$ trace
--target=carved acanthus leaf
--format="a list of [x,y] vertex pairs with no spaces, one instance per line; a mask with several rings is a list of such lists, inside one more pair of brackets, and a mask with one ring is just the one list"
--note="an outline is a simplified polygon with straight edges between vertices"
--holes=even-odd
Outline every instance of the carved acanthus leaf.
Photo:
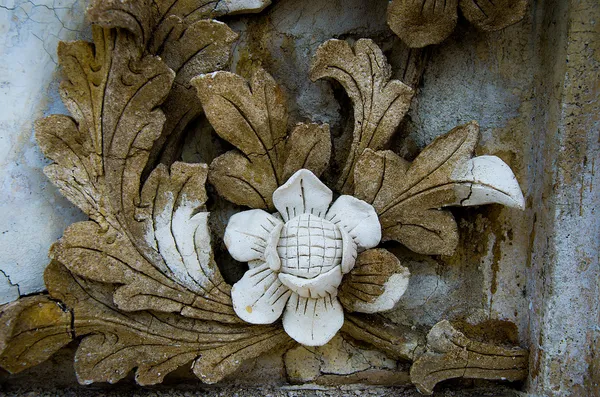
[[95,45],[81,42],[61,44],[58,53],[68,79],[62,85],[63,99],[77,121],[64,116],[52,116],[38,123],[37,138],[45,154],[56,162],[47,171],[54,183],[95,221],[76,224],[69,228],[62,239],[52,248],[51,256],[65,264],[70,270],[89,279],[118,284],[114,299],[121,310],[152,310],[181,313],[190,317],[211,318],[226,322],[239,322],[231,307],[230,288],[223,280],[213,260],[207,225],[208,213],[200,213],[207,196],[204,189],[207,173],[206,166],[175,163],[170,172],[164,167],[159,167],[149,176],[140,196],[140,179],[154,141],[160,136],[165,117],[158,107],[169,91],[175,74],[158,57],[143,56],[128,32],[94,28]]
[[479,137],[479,126],[473,122],[456,128],[435,140],[410,164],[392,152],[366,150],[361,157],[355,170],[356,186],[356,196],[374,205],[381,220],[384,240],[397,240],[417,253],[449,255],[453,253],[458,242],[457,226],[451,213],[440,209],[447,206],[462,206],[498,203],[522,209],[525,203],[518,183],[509,167],[497,157],[487,156],[471,158]]
[[131,313],[123,313],[116,310],[111,301],[112,286],[93,282],[74,276],[58,262],[52,262],[45,272],[45,281],[51,295],[62,301],[73,310],[73,322],[75,337],[83,337],[75,356],[75,369],[80,383],[107,382],[113,383],[125,377],[132,369],[136,368],[136,381],[141,385],[159,384],[168,373],[194,360],[194,372],[205,381],[214,382],[235,370],[244,360],[258,356],[266,351],[291,342],[279,327],[243,325],[225,325],[210,321],[190,319],[176,315],[146,311]]
[[287,130],[287,109],[282,90],[265,70],[259,69],[254,72],[250,84],[240,76],[229,72],[217,72],[195,78],[192,82],[196,87],[205,112],[210,122],[219,136],[234,145],[238,150],[228,152],[213,161],[208,179],[216,188],[220,195],[232,202],[254,208],[273,209],[272,193],[285,181],[284,176],[293,173],[304,166],[319,175],[324,169],[329,159],[331,147],[328,127],[314,124],[301,124],[297,126],[289,140]]
[[58,47],[59,62],[63,68],[66,78],[61,84],[60,92],[64,103],[74,119],[56,114],[36,122],[36,137],[43,153],[55,163],[45,168],[45,173],[54,184],[58,186],[65,196],[93,219],[104,225],[108,223],[116,224],[116,220],[110,216],[111,210],[104,197],[104,176],[102,156],[102,112],[104,100],[103,96],[107,83],[116,37],[114,32],[94,27],[93,35],[96,45],[81,41],[69,43],[60,43]]
[[151,153],[147,168],[147,173],[158,161],[170,165],[179,157],[182,137],[185,129],[188,124],[202,113],[202,106],[190,81],[195,76],[224,68],[228,64],[231,53],[231,45],[239,36],[225,24],[214,20],[201,20],[189,25],[179,22],[174,28],[169,30],[168,36],[157,48],[151,47],[149,52],[158,55],[176,74],[172,89],[161,107],[166,115],[166,119],[161,136],[155,143]]
[[346,314],[344,324],[341,331],[355,339],[369,343],[378,349],[384,352],[390,357],[397,359],[412,361],[419,356],[425,351],[425,333],[421,333],[407,326],[402,326],[394,323],[378,315],[368,315],[355,313],[353,314]]
[[384,249],[370,249],[359,254],[353,269],[345,277],[340,287],[338,296],[345,309],[351,312],[374,313],[392,310],[408,286],[410,274],[409,270],[403,266],[395,255]]
[[424,0],[392,0],[388,7],[388,14],[387,18],[388,24],[394,33],[400,37],[409,47],[416,48],[424,47],[428,45],[440,43],[448,37],[456,27],[458,16],[457,8],[459,0],[449,0],[440,2]]
[[211,19],[224,15],[251,12],[258,12],[271,3],[269,0],[248,1],[170,0],[125,2],[108,0],[94,1],[88,11],[88,16],[93,23],[108,28],[121,28],[129,30],[135,37],[140,46],[146,49],[148,53],[159,56],[176,74],[173,87],[162,106],[165,111],[166,119],[162,133],[152,148],[145,176],[160,162],[170,165],[178,158],[181,149],[180,145],[185,127],[203,111],[194,89],[190,86],[190,79],[201,74],[223,69],[228,63],[231,53],[231,45],[238,35],[225,24]]
[[0,329],[0,366],[12,373],[17,373],[43,362],[61,348],[70,342],[73,338],[71,326],[72,313],[64,308],[60,303],[50,299],[47,295],[37,295],[39,296],[24,297],[3,307],[0,313],[0,321],[2,325]]
[[444,380],[458,377],[497,380],[515,381],[525,379],[527,375],[528,351],[518,347],[504,347],[476,341],[468,338],[462,333],[455,329],[446,319],[435,325],[427,335],[427,351],[414,362],[410,371],[411,380],[422,394],[431,395],[436,384]]
[[494,31],[503,29],[522,20],[525,15],[527,8],[527,0],[500,0],[488,1],[466,0],[460,0],[460,7],[463,15],[478,28],[484,31]]
[[283,180],[287,180],[297,171],[301,169],[309,169],[316,175],[321,175],[325,170],[328,165],[331,152],[331,139],[328,125],[311,124],[299,123],[292,131],[286,144],[286,148],[287,158],[283,167]]
[[457,23],[459,6],[466,19],[483,31],[493,31],[502,29],[523,19],[527,8],[527,0],[496,0],[492,1],[468,0],[450,0],[437,2],[428,0],[393,0],[389,3],[387,20],[390,27],[409,47],[419,48],[442,42],[452,33]]
[[172,35],[172,30],[178,30],[180,24],[190,25],[202,19],[210,19],[229,14],[235,14],[259,12],[272,2],[268,0],[219,1],[211,0],[147,0],[131,1],[109,0],[94,0],[87,11],[87,16],[92,23],[108,28],[120,28],[127,29],[135,35],[138,45],[144,47],[150,42],[150,48],[155,49],[162,48]]
[[[170,264],[183,280],[181,285],[168,278],[143,257],[136,249],[126,235],[111,228],[107,232],[94,222],[80,222],[72,225],[65,231],[64,236],[51,248],[50,257],[61,262],[72,272],[88,279],[117,285],[113,299],[118,308],[125,311],[150,310],[180,313],[189,317],[234,323],[241,322],[233,311],[229,294],[230,287],[224,283],[212,259],[207,263],[210,267],[206,270],[211,276],[201,288],[192,278],[189,288],[185,288],[183,282],[188,281],[180,274],[186,271],[184,264],[172,257]],[[173,242],[167,242],[166,250],[175,255]],[[204,269],[200,267],[192,270],[200,272]]]
[[352,193],[355,163],[362,152],[368,148],[375,150],[382,149],[389,141],[408,109],[413,95],[413,89],[398,80],[391,80],[391,68],[381,50],[371,39],[359,39],[353,48],[345,41],[329,40],[319,47],[312,63],[310,76],[313,81],[323,78],[331,78],[340,82],[353,102],[355,123],[352,144],[338,183],[338,189],[343,193]]

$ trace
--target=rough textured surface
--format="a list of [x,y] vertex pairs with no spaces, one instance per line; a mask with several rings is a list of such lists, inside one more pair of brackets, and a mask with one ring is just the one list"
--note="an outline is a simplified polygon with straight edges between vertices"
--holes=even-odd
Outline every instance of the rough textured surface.
[[418,48],[433,44],[438,44],[447,38],[455,28],[458,19],[457,0],[444,1],[439,3],[425,0],[414,1],[408,0],[392,0],[388,8],[388,13],[387,20],[390,27],[404,42],[411,47]]
[[[594,206],[597,183],[594,146],[586,153],[562,148],[587,147],[574,137],[597,142],[596,103],[594,51],[597,4],[541,1],[533,3],[525,21],[497,33],[482,33],[462,23],[443,45],[431,49],[430,60],[405,123],[399,127],[399,139],[391,141],[391,149],[410,161],[436,137],[456,126],[474,119],[480,121],[482,138],[477,154],[490,153],[498,156],[512,167],[524,191],[528,208],[524,214],[497,206],[452,210],[459,227],[460,240],[457,252],[452,257],[428,257],[414,255],[395,245],[391,248],[411,270],[412,280],[398,308],[387,317],[411,327],[431,326],[443,318],[466,319],[472,322],[487,318],[501,318],[518,324],[521,343],[535,345],[542,339],[544,346],[532,357],[533,369],[529,389],[543,395],[583,395],[597,383],[597,367],[590,358],[597,338],[596,322],[590,312],[597,297],[597,257],[593,233],[578,227],[583,221],[594,226]],[[394,78],[403,78],[406,50],[384,25],[387,1],[361,2],[309,2],[300,7],[298,2],[279,0],[259,16],[227,20],[242,37],[234,52],[234,65],[238,72],[260,63],[280,82],[287,94],[290,120],[314,119],[329,124],[336,143],[343,142],[342,123],[350,121],[352,111],[338,86],[323,82],[313,84],[305,80],[309,62],[318,45],[331,37],[348,38],[372,37],[382,47],[392,65]],[[72,357],[59,355],[54,361],[5,380],[5,386],[74,384],[71,368]],[[256,379],[281,378],[281,372],[267,372],[281,363],[270,356],[271,363],[246,365],[236,376]],[[46,265],[44,249],[34,248],[41,240],[19,241],[11,246],[9,254],[21,250],[40,253],[41,261],[24,261],[28,267],[41,269]],[[574,177],[567,183],[554,177],[558,157]],[[198,160],[209,150],[190,138],[188,154]],[[237,281],[244,266],[231,260],[226,266],[231,282]],[[45,67],[44,72],[26,73],[26,79],[35,84],[34,76],[48,78],[53,71]],[[568,97],[576,119],[564,117],[562,102]],[[54,19],[53,11],[39,5],[35,20],[45,11]],[[223,224],[228,216],[226,211],[210,221]],[[588,283],[589,288],[572,290],[573,282]],[[46,218],[37,217],[43,227],[55,227]],[[554,225],[556,209],[559,214],[570,215]],[[442,391],[440,395],[462,395],[468,392]],[[24,128],[24,142],[31,138],[30,129]],[[39,114],[47,104],[33,104]],[[452,389],[470,384],[450,382]],[[556,362],[564,363],[569,370],[562,372]],[[550,324],[555,324],[552,333],[542,331]],[[559,252],[553,248],[558,241],[564,244]],[[546,297],[553,296],[553,305],[546,305]],[[318,393],[340,394],[340,389]],[[553,270],[559,261],[565,266],[559,270]],[[55,45],[48,43],[46,47],[51,54]],[[20,19],[38,24],[22,14]],[[564,65],[569,53],[569,73]],[[565,312],[570,314],[569,321],[563,322]],[[571,131],[567,140],[561,131]],[[33,167],[42,182],[40,169]],[[491,395],[500,394],[496,386]],[[537,319],[536,313],[547,313]],[[42,186],[34,181],[30,186]]]
[[444,380],[457,377],[507,380],[511,381],[524,380],[527,375],[528,355],[527,350],[516,347],[511,348],[497,346],[472,340],[457,330],[448,322],[444,320],[430,330],[427,337],[427,351],[415,361],[410,370],[411,381],[415,384],[418,390],[424,394],[431,395],[436,384]]
[[466,19],[483,31],[493,31],[505,28],[523,19],[527,8],[527,0],[501,0],[489,1],[467,0],[451,0],[440,2],[428,0],[392,0],[388,8],[387,20],[390,27],[409,47],[419,48],[434,44],[439,44],[449,36],[455,28],[458,18],[458,6]]
[[[68,397],[91,397],[95,396],[110,397],[119,397],[123,396],[136,397],[146,396],[157,397],[189,397],[193,396],[210,397],[226,397],[230,396],[247,397],[261,397],[265,396],[278,397],[326,397],[347,396],[352,397],[356,396],[393,397],[418,397],[423,395],[416,391],[402,387],[395,387],[351,386],[331,387],[314,385],[306,386],[266,387],[232,387],[211,389],[188,386],[170,389],[149,391],[145,389],[124,389],[124,391],[106,391],[77,388],[43,389],[19,389],[10,391],[4,394],[11,397],[53,397],[58,395]],[[443,390],[437,395],[444,397],[516,397],[521,395],[508,387],[488,387],[477,387],[458,393],[450,389]]]
[[[290,344],[289,338],[277,327],[253,327],[241,325],[232,308],[229,285],[225,283],[213,258],[205,204],[207,197],[205,186],[208,170],[206,165],[177,162],[169,166],[156,166],[147,178],[141,178],[156,141],[160,141],[170,112],[168,95],[177,77],[216,69],[229,55],[228,42],[233,34],[225,24],[205,19],[185,26],[177,38],[166,36],[157,51],[168,60],[146,53],[144,46],[148,37],[133,26],[123,26],[132,31],[93,26],[93,42],[60,43],[58,50],[59,60],[66,78],[61,85],[62,99],[74,118],[55,114],[36,123],[36,137],[45,155],[54,162],[44,172],[67,198],[90,217],[90,221],[72,224],[51,250],[52,263],[45,270],[45,283],[50,295],[48,305],[30,305],[19,311],[19,301],[1,311],[6,330],[2,335],[3,367],[12,372],[19,372],[47,357],[71,338],[83,336],[75,358],[75,369],[79,383],[118,382],[136,367],[136,382],[145,385],[160,383],[166,375],[191,361],[194,373],[206,383],[217,382],[236,369],[246,359],[258,356],[267,349]],[[151,14],[155,8],[135,9],[137,3],[115,4],[108,1],[90,8],[91,21],[104,24],[104,13],[120,15],[112,21],[117,25],[130,22],[130,18],[146,21],[150,30],[161,27]],[[191,30],[205,37],[208,43],[192,43],[201,47],[192,52],[164,54],[162,50],[182,45],[187,51],[192,44],[177,41]],[[56,307],[51,298],[67,308],[71,322],[57,315],[49,317],[47,307]],[[196,5],[189,5],[181,10],[171,3],[174,19]],[[211,17],[217,11],[209,6],[199,17]],[[124,11],[110,10],[113,6],[132,8]],[[108,7],[98,14],[96,6]],[[191,72],[182,66],[191,63]],[[65,339],[65,324],[69,330]]]
[[354,128],[352,134],[352,142],[344,165],[338,178],[337,189],[342,193],[352,193],[354,184],[354,166],[365,149],[378,150],[387,145],[399,123],[406,113],[413,95],[413,90],[399,80],[391,80],[391,68],[381,50],[371,39],[359,39],[352,48],[346,41],[329,40],[317,49],[311,67],[310,76],[313,81],[325,78],[334,79],[341,84],[352,101],[354,109]]
[[392,310],[405,292],[409,282],[410,274],[409,270],[403,266],[397,257],[385,249],[371,249],[363,252],[358,255],[353,271],[349,273],[341,286],[339,293],[339,298],[347,310],[365,313],[374,313]]
[[299,346],[288,351],[284,357],[288,377],[291,383],[299,384],[306,383],[328,384],[353,383],[400,385],[409,382],[406,371],[398,370],[396,361],[387,357],[384,353],[374,350],[368,350],[357,347],[343,337],[338,335],[329,343],[321,348]]
[[600,5],[596,1],[549,2],[556,12],[545,15],[541,23],[543,30],[540,65],[544,74],[553,76],[551,81],[538,81],[539,99],[544,116],[536,120],[536,153],[538,159],[533,200],[535,213],[528,289],[535,292],[530,303],[532,312],[530,339],[532,343],[530,388],[537,393],[554,397],[561,396],[596,395],[600,393],[600,370],[598,363],[600,332],[600,238],[600,218],[598,214],[598,203],[600,199],[600,174],[598,170],[600,151],[599,88],[600,72]]
[[[302,168],[308,169],[320,175],[328,164],[331,150],[329,130],[328,125],[304,124],[295,127],[288,141],[287,124],[287,106],[281,88],[265,70],[259,68],[255,71],[249,85],[241,76],[228,72],[222,72],[196,77],[192,82],[196,87],[203,107],[209,121],[219,136],[235,146],[238,150],[228,152],[216,158],[211,164],[210,182],[214,185],[221,196],[235,204],[248,206],[254,208],[273,209],[272,194],[285,181],[284,176],[292,174]],[[305,135],[315,143],[311,145],[300,145],[299,133]]]

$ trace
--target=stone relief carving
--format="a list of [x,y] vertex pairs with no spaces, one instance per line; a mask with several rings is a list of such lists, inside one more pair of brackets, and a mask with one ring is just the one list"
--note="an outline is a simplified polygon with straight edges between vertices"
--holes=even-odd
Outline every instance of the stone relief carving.
[[[472,342],[445,321],[433,327],[426,344],[421,333],[371,314],[392,309],[406,290],[410,273],[393,253],[379,246],[380,240],[396,240],[419,254],[451,254],[459,241],[456,223],[445,207],[498,203],[522,209],[524,200],[513,172],[495,156],[472,157],[480,134],[476,122],[458,127],[431,143],[411,164],[385,148],[410,105],[414,90],[400,81],[391,79],[391,68],[381,50],[372,40],[361,39],[353,44],[330,39],[317,50],[310,73],[310,79],[332,78],[342,84],[354,106],[353,138],[347,160],[333,184],[340,195],[333,203],[333,192],[318,179],[328,167],[332,148],[328,125],[300,122],[288,134],[286,102],[281,89],[265,70],[258,68],[248,82],[236,74],[218,70],[226,65],[236,34],[225,24],[209,19],[229,13],[252,12],[265,8],[269,1],[229,2],[159,2],[155,8],[143,2],[96,1],[90,8],[94,42],[61,43],[57,53],[66,78],[61,86],[61,96],[72,116],[53,115],[37,122],[36,137],[45,155],[54,162],[44,171],[66,197],[88,215],[91,220],[71,225],[51,250],[45,277],[48,294],[23,298],[1,308],[0,366],[14,373],[38,364],[75,338],[80,340],[74,363],[79,383],[118,382],[134,369],[139,385],[159,384],[167,374],[191,361],[193,371],[203,382],[215,383],[236,370],[243,361],[272,350],[292,348],[297,342],[311,346],[324,345],[338,333],[369,344],[391,358],[415,362],[410,375],[422,392],[430,392],[437,381],[455,376],[521,379],[526,371],[526,351]],[[252,208],[231,216],[224,238],[232,258],[249,263],[250,270],[232,287],[223,279],[212,252],[205,185],[207,181],[228,201]],[[236,147],[207,165],[178,162],[177,148],[188,122],[203,112],[219,136]],[[485,370],[469,367],[484,355]],[[437,373],[448,362],[460,371]],[[508,369],[504,357],[519,357]]]
[[527,8],[527,0],[498,0],[494,1],[468,0],[454,0],[439,2],[428,0],[392,0],[388,8],[388,25],[409,47],[418,48],[433,44],[439,44],[451,34],[457,25],[459,8],[464,17],[479,29],[483,31],[494,31],[503,29],[523,19]]
[[[374,208],[366,202],[347,195],[340,196],[331,206],[332,191],[319,181],[309,170],[301,169],[273,193],[273,202],[280,216],[273,216],[262,210],[244,211],[231,217],[225,233],[225,242],[232,256],[239,261],[253,261],[252,267],[232,289],[233,306],[238,316],[248,322],[256,324],[270,324],[277,320],[285,309],[282,319],[284,330],[295,340],[304,345],[313,346],[323,345],[333,338],[344,322],[343,308],[337,298],[338,290],[343,276],[353,270],[358,253],[377,246],[381,238],[381,228]],[[407,288],[409,270],[400,266],[402,271],[399,275],[401,279],[390,284],[381,303],[370,304],[371,311],[377,306],[384,310],[391,309]],[[354,288],[350,280],[348,294]],[[354,278],[361,277],[359,272]]]
[[459,377],[506,380],[517,380],[522,379],[526,376],[528,355],[526,350],[516,347],[504,347],[481,342],[467,338],[464,334],[453,327],[446,319],[435,325],[429,332],[427,336],[427,352],[419,357],[413,364],[410,372],[411,380],[420,392],[427,395],[433,394],[433,389],[436,384],[443,380]]

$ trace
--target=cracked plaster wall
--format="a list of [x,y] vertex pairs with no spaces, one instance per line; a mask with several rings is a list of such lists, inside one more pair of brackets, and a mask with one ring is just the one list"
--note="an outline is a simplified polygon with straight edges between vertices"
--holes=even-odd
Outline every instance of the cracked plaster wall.
[[48,113],[65,113],[57,94],[56,49],[59,40],[72,40],[86,36],[87,27],[83,19],[85,4],[76,0],[1,0],[0,6],[0,100],[0,206],[0,304],[14,300],[19,296],[44,290],[42,275],[48,261],[47,254],[50,245],[61,236],[65,227],[71,223],[83,219],[83,214],[60,195],[41,170],[47,163],[37,146],[33,137],[33,121]]

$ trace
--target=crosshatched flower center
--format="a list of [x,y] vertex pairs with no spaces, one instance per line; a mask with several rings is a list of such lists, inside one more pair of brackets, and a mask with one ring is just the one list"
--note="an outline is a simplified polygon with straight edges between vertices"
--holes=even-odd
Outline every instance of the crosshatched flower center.
[[281,262],[281,271],[286,273],[305,278],[313,278],[330,270],[341,263],[343,242],[341,232],[337,225],[327,220],[311,214],[303,214],[286,222],[282,229],[277,249]]

